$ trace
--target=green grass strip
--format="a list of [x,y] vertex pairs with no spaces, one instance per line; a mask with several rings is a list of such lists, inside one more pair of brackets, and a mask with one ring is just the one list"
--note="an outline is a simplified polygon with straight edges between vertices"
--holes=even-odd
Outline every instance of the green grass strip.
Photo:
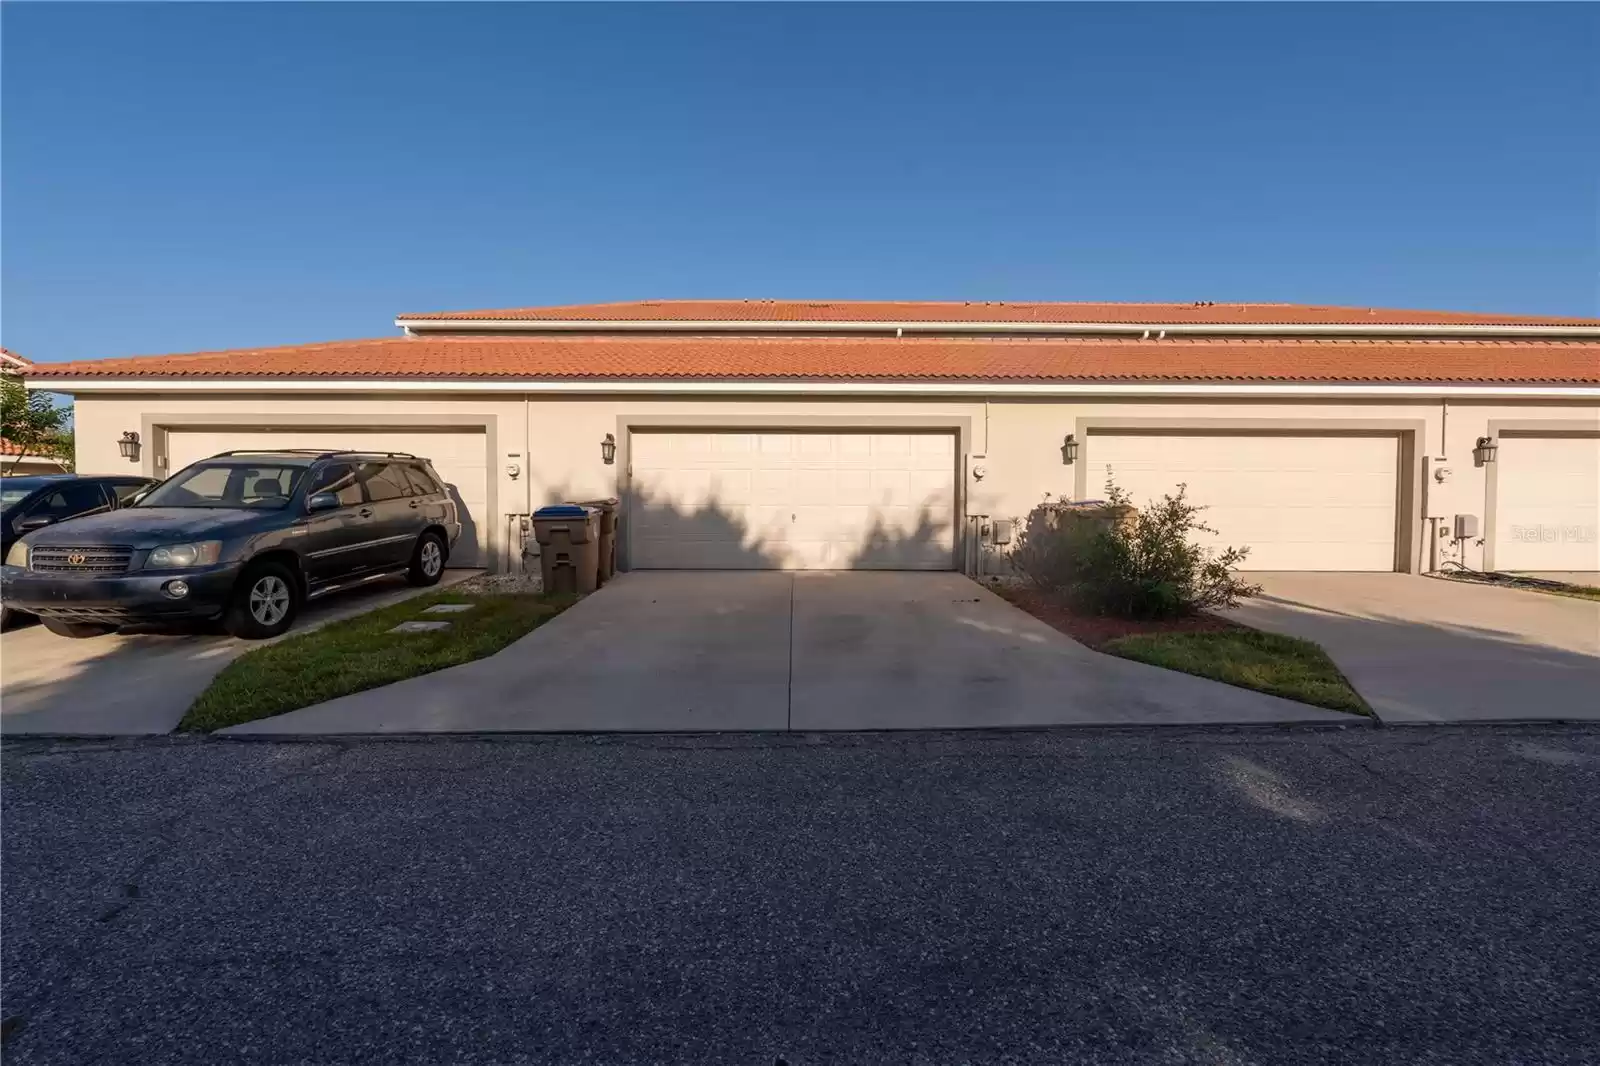
[[1319,645],[1309,641],[1250,629],[1132,635],[1108,641],[1103,650],[1126,658],[1329,709],[1370,716],[1373,712]]
[[[181,732],[206,732],[271,716],[482,658],[499,651],[576,602],[572,596],[474,595],[444,591],[414,598],[251,650],[229,664],[191,706],[178,727]],[[394,626],[409,620],[448,621],[449,628],[433,632],[391,633]],[[471,603],[472,610],[453,614],[423,615],[424,608],[440,603]]]

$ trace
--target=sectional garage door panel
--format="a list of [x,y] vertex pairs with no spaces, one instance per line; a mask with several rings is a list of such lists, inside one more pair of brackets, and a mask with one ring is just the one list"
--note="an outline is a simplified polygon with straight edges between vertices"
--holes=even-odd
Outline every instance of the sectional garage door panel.
[[727,569],[950,569],[954,562],[956,454],[953,433],[662,432],[635,431],[631,439],[632,498],[627,517],[631,567],[640,568]]
[[492,517],[489,513],[486,440],[482,431],[405,429],[387,430],[241,429],[170,430],[167,436],[168,475],[194,462],[231,449],[273,449],[304,448],[407,452],[429,459],[455,497],[464,527],[449,563],[456,566],[480,566],[489,556],[488,540]]
[[1207,507],[1201,518],[1218,533],[1201,537],[1209,547],[1249,546],[1243,570],[1391,571],[1396,568],[1399,444],[1397,436],[1140,433],[1090,434],[1087,446],[1087,495],[1101,497],[1108,479],[1114,479],[1141,506],[1187,483],[1189,500]]
[[1501,435],[1496,462],[1493,566],[1499,570],[1526,571],[1600,571],[1600,436],[1525,436]]

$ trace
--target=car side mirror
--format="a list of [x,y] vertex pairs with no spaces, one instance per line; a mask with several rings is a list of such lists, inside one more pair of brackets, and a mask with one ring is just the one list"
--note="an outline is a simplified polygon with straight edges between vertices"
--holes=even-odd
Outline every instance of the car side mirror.
[[336,509],[340,506],[339,498],[334,492],[319,492],[311,495],[307,501],[307,513],[316,513]]
[[14,529],[19,533],[27,533],[54,524],[55,519],[47,515],[30,515],[18,519],[14,524]]
[[149,486],[139,490],[128,497],[119,505],[122,507],[130,507],[136,505],[146,497],[155,486]]

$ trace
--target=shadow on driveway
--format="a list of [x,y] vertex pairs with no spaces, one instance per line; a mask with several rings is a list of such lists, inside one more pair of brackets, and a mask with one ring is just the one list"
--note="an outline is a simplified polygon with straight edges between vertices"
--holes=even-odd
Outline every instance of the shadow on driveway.
[[1264,588],[1264,595],[1244,602],[1231,616],[1249,625],[1315,641],[1325,649],[1382,720],[1392,723],[1600,720],[1600,602],[1399,574],[1281,574],[1251,574]]
[[[57,636],[36,623],[9,630],[0,637],[0,734],[127,735],[171,732],[195,699],[226,664],[244,652],[267,642],[240,641],[201,627],[130,627],[116,634],[80,640]],[[310,603],[288,635],[388,605],[429,590],[413,588],[400,577]],[[445,587],[476,575],[478,570],[449,569],[437,587]]]

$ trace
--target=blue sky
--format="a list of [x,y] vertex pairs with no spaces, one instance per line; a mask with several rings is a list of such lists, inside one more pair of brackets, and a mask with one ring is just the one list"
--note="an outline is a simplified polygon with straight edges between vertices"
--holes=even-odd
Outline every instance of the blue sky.
[[43,361],[387,334],[396,312],[662,297],[1275,300],[1597,315],[1600,301],[1600,6],[1580,5],[681,6],[6,4],[3,16],[0,342]]

